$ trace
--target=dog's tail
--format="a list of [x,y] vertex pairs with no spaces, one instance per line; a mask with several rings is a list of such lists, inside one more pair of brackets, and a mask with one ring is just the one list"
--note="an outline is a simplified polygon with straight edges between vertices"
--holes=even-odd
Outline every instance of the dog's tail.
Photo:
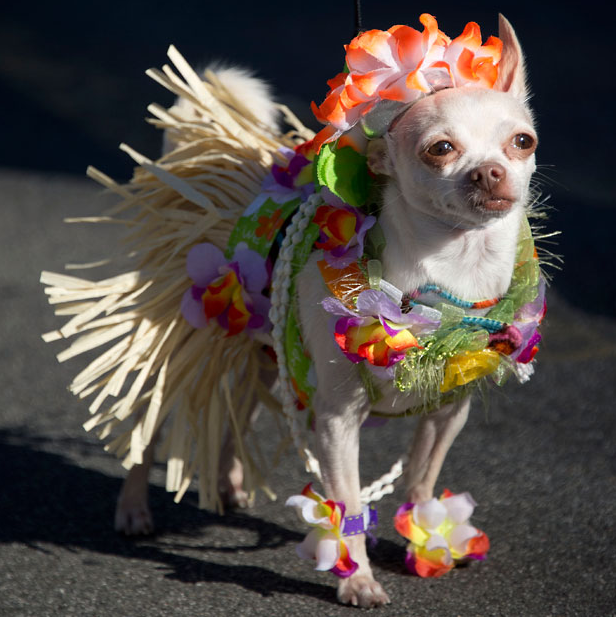
[[[278,135],[281,110],[274,100],[272,95],[270,86],[264,81],[255,77],[248,69],[237,67],[227,67],[217,64],[212,64],[202,72],[203,80],[211,85],[215,90],[217,98],[233,109],[238,114],[253,121],[254,126],[267,133]],[[205,118],[202,109],[192,100],[184,96],[179,96],[169,111],[173,115],[187,122],[203,122]],[[164,133],[163,154],[167,153],[183,143],[185,139],[191,140],[191,136],[170,127]]]
[[[279,147],[289,148],[313,136],[287,109],[272,102],[263,83],[238,69],[206,70],[204,77],[196,74],[173,46],[168,52],[175,69],[151,70],[147,73],[179,98],[172,108],[150,105],[151,123],[166,131],[165,153],[158,161],[151,160],[125,145],[120,146],[138,163],[130,182],[122,186],[94,168],[87,174],[121,197],[116,207],[93,222],[119,222],[127,226],[126,252],[136,267],[100,282],[45,271],[40,278],[57,313],[71,317],[63,327],[43,336],[46,341],[73,338],[72,344],[58,355],[60,362],[93,349],[100,353],[73,381],[70,388],[79,397],[93,396],[86,429],[96,429],[107,442],[106,449],[124,458],[126,469],[142,462],[143,452],[166,419],[171,422],[163,447],[167,460],[167,487],[180,500],[197,472],[201,507],[222,509],[218,493],[218,456],[226,425],[236,434],[236,453],[245,465],[248,490],[264,482],[241,438],[249,423],[250,407],[256,398],[271,403],[271,397],[260,381],[259,370],[263,360],[258,346],[244,332],[229,338],[215,322],[199,330],[187,324],[180,311],[182,296],[192,285],[186,271],[186,255],[194,244],[208,242],[224,250],[236,220],[260,192],[261,182],[276,159]],[[294,130],[282,135],[275,122],[280,113]],[[244,375],[241,387],[235,387],[240,369]]]

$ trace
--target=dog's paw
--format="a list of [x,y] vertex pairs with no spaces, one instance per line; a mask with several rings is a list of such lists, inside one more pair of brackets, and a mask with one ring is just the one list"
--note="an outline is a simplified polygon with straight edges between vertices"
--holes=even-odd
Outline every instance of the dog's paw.
[[223,504],[226,509],[243,509],[251,506],[249,494],[243,488],[243,484],[244,476],[242,463],[237,457],[233,456],[232,458],[223,460],[221,464],[222,469],[219,479],[219,494]]
[[152,515],[147,500],[131,499],[123,498],[121,495],[116,507],[114,527],[116,531],[128,535],[147,535],[153,533],[154,529],[154,524]]
[[226,509],[244,509],[249,507],[250,503],[250,499],[248,493],[241,488],[233,487],[228,487],[225,489],[221,490],[220,495],[223,505]]
[[348,578],[340,580],[337,595],[339,602],[363,608],[372,608],[382,606],[390,603],[390,599],[380,584],[370,576],[362,575],[354,575]]

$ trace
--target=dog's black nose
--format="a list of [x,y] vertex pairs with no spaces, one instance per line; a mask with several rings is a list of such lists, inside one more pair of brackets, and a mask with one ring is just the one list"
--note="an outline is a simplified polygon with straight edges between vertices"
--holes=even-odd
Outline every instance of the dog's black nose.
[[470,177],[471,181],[485,191],[491,193],[498,184],[506,178],[506,169],[501,165],[497,163],[487,163],[479,166],[471,172]]

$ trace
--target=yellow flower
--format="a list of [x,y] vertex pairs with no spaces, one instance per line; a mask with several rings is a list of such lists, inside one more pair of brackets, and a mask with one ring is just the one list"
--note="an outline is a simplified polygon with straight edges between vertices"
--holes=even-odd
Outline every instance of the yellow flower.
[[444,377],[439,390],[444,393],[449,391],[456,387],[463,385],[492,373],[498,366],[500,362],[500,356],[498,352],[487,349],[478,351],[466,352],[454,356],[448,360],[445,366]]

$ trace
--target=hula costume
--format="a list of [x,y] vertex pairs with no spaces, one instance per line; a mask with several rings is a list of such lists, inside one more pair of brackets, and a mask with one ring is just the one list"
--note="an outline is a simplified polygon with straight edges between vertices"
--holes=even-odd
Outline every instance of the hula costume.
[[[266,484],[260,452],[250,432],[250,413],[256,401],[288,419],[289,433],[309,471],[319,475],[318,462],[308,447],[306,431],[315,384],[310,359],[303,348],[296,310],[294,277],[314,250],[322,252],[319,265],[324,285],[323,309],[332,314],[333,335],[341,353],[356,365],[371,400],[378,400],[381,381],[391,380],[399,390],[419,393],[422,403],[408,413],[427,412],[468,392],[486,379],[501,385],[509,375],[528,380],[540,337],[538,328],[545,312],[544,284],[530,226],[524,217],[519,233],[515,268],[508,292],[501,298],[463,300],[434,285],[400,291],[382,277],[380,255],[385,241],[378,224],[378,189],[364,156],[367,141],[383,135],[393,120],[416,100],[440,88],[473,85],[491,88],[496,80],[502,43],[492,36],[482,46],[477,24],[471,24],[453,41],[439,30],[433,17],[421,15],[424,33],[404,26],[360,34],[347,46],[346,69],[329,82],[330,92],[314,113],[327,126],[315,136],[285,106],[278,106],[291,130],[285,134],[260,122],[210,71],[198,76],[173,46],[168,51],[173,67],[147,71],[150,76],[186,102],[192,113],[150,105],[151,123],[164,130],[176,147],[155,162],[122,145],[137,164],[132,180],[123,186],[91,167],[87,174],[118,195],[121,201],[105,215],[86,222],[119,222],[127,227],[126,251],[135,268],[99,282],[45,271],[40,278],[57,314],[70,317],[64,326],[43,336],[46,341],[74,338],[70,346],[58,355],[60,362],[95,349],[100,353],[73,381],[69,389],[81,398],[92,397],[86,429],[95,431],[127,469],[142,462],[144,450],[165,422],[169,427],[160,450],[167,461],[167,487],[179,501],[197,475],[200,507],[223,509],[218,490],[218,461],[225,431],[232,431],[249,493],[260,487],[273,497]],[[423,576],[439,576],[458,560],[485,556],[488,539],[467,523],[474,504],[469,496],[446,494],[439,501],[437,518],[429,521],[422,513],[423,505],[407,504],[397,515],[396,528],[411,541],[409,569]],[[344,505],[326,501],[309,487],[290,501],[318,531],[301,551],[309,557],[317,542],[333,542],[329,560],[317,566],[346,577],[355,571],[343,537],[365,532],[376,524],[376,515],[368,506],[360,517],[344,517]],[[404,463],[400,458],[386,475],[361,491],[365,505],[392,491]],[[279,370],[281,404],[272,396],[262,375]],[[444,544],[430,545],[430,537],[448,537]]]

